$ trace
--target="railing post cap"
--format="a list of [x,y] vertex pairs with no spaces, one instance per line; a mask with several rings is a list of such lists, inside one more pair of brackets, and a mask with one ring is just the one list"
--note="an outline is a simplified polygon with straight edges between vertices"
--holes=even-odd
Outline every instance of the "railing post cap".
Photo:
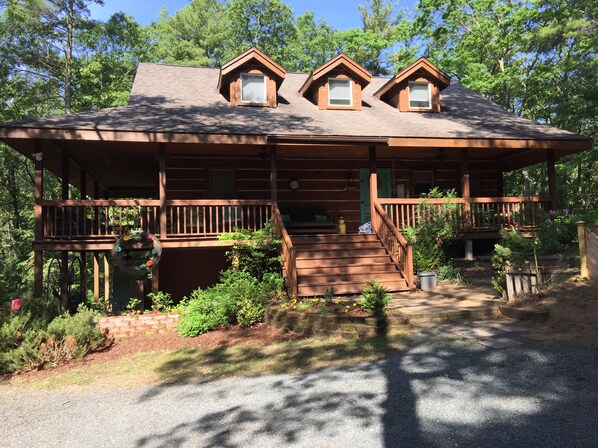
[[579,226],[582,226],[586,224],[586,222],[582,220],[579,221],[575,223]]

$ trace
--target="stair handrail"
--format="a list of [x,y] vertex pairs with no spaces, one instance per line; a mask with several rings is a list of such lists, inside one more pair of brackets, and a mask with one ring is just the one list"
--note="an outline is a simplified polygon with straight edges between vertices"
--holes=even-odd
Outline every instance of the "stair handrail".
[[282,242],[282,259],[283,275],[286,279],[289,292],[294,297],[296,297],[298,293],[298,285],[296,263],[296,250],[288,233],[278,206],[276,202],[272,202],[272,220],[276,225],[275,230]]
[[413,250],[411,245],[400,232],[390,219],[379,201],[374,201],[374,216],[372,216],[372,227],[374,231],[378,236],[394,263],[405,279],[409,288],[414,288]]

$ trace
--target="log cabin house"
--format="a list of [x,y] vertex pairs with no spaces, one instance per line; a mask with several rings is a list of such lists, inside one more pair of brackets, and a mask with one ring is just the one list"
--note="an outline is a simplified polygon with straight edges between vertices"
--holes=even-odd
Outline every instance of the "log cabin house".
[[[170,292],[178,299],[198,286],[210,285],[225,266],[224,250],[216,236],[238,226],[257,229],[272,219],[283,239],[283,271],[290,293],[301,296],[320,294],[331,285],[337,293],[359,292],[365,281],[378,277],[393,291],[414,287],[412,253],[400,230],[417,222],[417,196],[433,187],[458,190],[463,238],[469,255],[473,239],[495,237],[501,226],[534,227],[540,209],[556,208],[555,163],[563,156],[592,148],[590,139],[515,116],[454,81],[423,57],[392,78],[376,77],[342,53],[309,74],[289,72],[254,47],[217,69],[141,63],[138,68],[128,106],[0,124],[0,139],[35,162],[35,296],[44,294],[43,262],[56,253],[62,261],[62,300],[66,304],[69,255],[93,264],[93,291],[107,297],[130,296],[127,279],[112,267],[109,253],[119,235],[134,227],[157,235],[163,247],[162,259],[145,288]],[[504,197],[502,183],[503,172],[542,162],[547,164],[549,196],[531,198],[531,211],[520,213],[530,202],[521,197]],[[54,201],[44,197],[43,178],[47,170],[62,178],[62,198]],[[372,221],[373,234],[357,234],[359,224]],[[347,235],[339,235],[336,222],[342,217],[347,225]],[[82,268],[81,284],[88,284]]]

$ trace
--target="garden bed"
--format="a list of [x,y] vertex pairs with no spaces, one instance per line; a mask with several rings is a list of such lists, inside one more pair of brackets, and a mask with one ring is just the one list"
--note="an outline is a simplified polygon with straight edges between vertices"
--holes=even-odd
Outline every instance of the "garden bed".
[[324,314],[320,312],[294,310],[276,305],[267,308],[265,316],[266,324],[277,327],[285,331],[291,331],[308,336],[339,336],[345,339],[367,338],[399,333],[410,327],[407,318],[399,315],[386,315],[378,317],[371,315],[357,315],[357,312]]

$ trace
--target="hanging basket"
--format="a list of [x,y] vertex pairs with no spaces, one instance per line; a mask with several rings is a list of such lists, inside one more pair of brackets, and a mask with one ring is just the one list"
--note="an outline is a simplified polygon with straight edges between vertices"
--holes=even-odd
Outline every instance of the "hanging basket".
[[131,230],[125,234],[121,235],[116,242],[111,252],[114,265],[129,275],[139,279],[146,278],[152,271],[155,266],[159,263],[162,250],[161,245],[157,237],[151,233],[138,230]]

